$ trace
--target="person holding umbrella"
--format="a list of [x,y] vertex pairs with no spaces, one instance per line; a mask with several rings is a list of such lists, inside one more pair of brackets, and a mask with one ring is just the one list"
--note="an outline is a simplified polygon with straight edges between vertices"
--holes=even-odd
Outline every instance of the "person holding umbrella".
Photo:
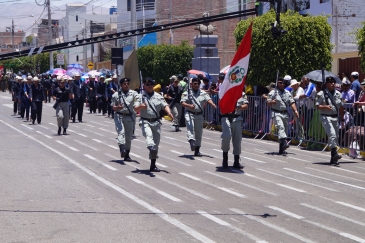
[[320,111],[322,125],[324,128],[328,138],[328,143],[331,149],[331,157],[330,164],[339,165],[338,160],[342,158],[337,152],[338,141],[339,133],[339,126],[338,119],[340,118],[343,128],[344,126],[344,106],[341,93],[335,89],[336,81],[334,77],[328,76],[325,80],[325,89],[317,93],[316,102],[317,109]]

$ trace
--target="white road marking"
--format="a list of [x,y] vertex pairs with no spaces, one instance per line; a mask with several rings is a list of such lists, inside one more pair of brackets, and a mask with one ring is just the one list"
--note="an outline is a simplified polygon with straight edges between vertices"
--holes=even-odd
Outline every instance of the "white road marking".
[[192,165],[179,161],[166,156],[160,155],[158,155],[159,157],[167,159],[171,161],[175,161],[174,162],[182,164],[186,166],[190,166],[188,167],[192,166]]
[[177,139],[165,136],[163,137],[169,139],[173,140],[177,140],[180,141]]
[[85,124],[83,125],[93,128],[96,127],[89,124]]
[[258,168],[255,169],[271,174],[281,177],[292,180],[306,184],[317,187],[327,190],[332,191],[338,192],[338,190],[333,189],[315,184],[304,181],[297,179],[293,178],[278,174],[273,172]]
[[57,127],[58,126],[52,123],[49,123],[49,124]]
[[45,129],[50,130],[49,128],[42,125],[38,125],[40,124],[36,125]]
[[244,150],[243,154],[249,154],[255,156],[262,157],[271,161],[276,161],[282,163],[289,163],[283,160],[280,160],[272,158],[268,156],[262,155],[256,153],[252,153],[245,151]]
[[191,179],[198,181],[202,183],[216,188],[220,190],[236,196],[241,198],[245,198],[246,196],[244,195],[227,188],[221,187],[213,184],[209,182],[204,181],[199,178],[196,177],[185,173],[178,173],[180,174]]
[[13,104],[4,104],[2,105],[9,108],[13,108]]
[[288,189],[304,193],[306,193],[306,191],[303,191],[303,190],[292,187],[291,187],[287,185],[276,183],[272,181],[261,178],[248,173],[245,173],[245,175],[251,177],[267,182],[271,184],[274,184]]
[[175,202],[181,202],[183,201],[169,194],[154,187],[146,183],[135,178],[131,176],[125,176],[129,179],[152,190],[161,195]]
[[290,236],[295,238],[301,241],[308,243],[314,243],[314,241],[312,241],[309,239],[303,237],[293,232],[289,231],[284,228],[277,226],[266,221],[258,218],[256,216],[250,215],[238,209],[232,208],[230,208],[230,210],[243,216],[260,223],[275,230],[283,233]]
[[[139,159],[149,162],[152,160],[146,159],[144,158],[135,154],[131,153],[129,154],[139,158]],[[169,167],[158,162],[155,162],[158,164],[155,164],[163,168],[167,168]]]
[[361,173],[354,171],[341,168],[335,166],[331,166],[331,168],[338,170],[345,171],[350,173],[359,174],[363,175],[363,173]]
[[91,146],[88,144],[86,144],[77,140],[73,140],[76,142],[80,144],[93,150],[98,151],[98,149],[95,149],[97,148]]
[[273,206],[267,206],[267,207],[280,212],[294,218],[299,219],[303,219],[305,218],[301,216],[290,212],[280,208]]
[[99,128],[100,130],[105,131],[111,133],[115,135],[116,133],[117,132],[112,132],[108,130],[103,128]]
[[195,158],[195,159],[203,162],[208,164],[215,165],[217,164],[203,159],[197,158]]
[[79,127],[75,125],[75,124],[70,122],[69,125],[71,126],[79,129]]
[[323,173],[332,175],[344,178],[353,180],[363,182],[365,182],[364,180],[362,180],[351,177],[340,175],[336,173],[326,172],[328,171],[319,170],[314,168],[308,167],[305,168],[308,169],[316,171]]
[[140,158],[142,157],[138,155],[133,153],[131,153],[129,154],[135,157]]
[[77,162],[73,160],[59,151],[51,147],[31,136],[9,124],[1,120],[0,121],[4,124],[26,137],[43,146],[58,155],[67,160],[74,165],[95,179],[106,185],[138,204],[145,208],[151,212],[156,214],[157,216],[180,229],[198,240],[205,243],[214,243],[214,241],[210,239],[186,225],[179,221],[173,218],[169,215],[151,205],[134,195],[118,186],[106,179],[98,175],[94,172]]
[[278,196],[277,194],[267,191],[261,189],[253,186],[246,183],[243,183],[239,181],[235,180],[232,179],[215,173],[209,171],[205,171],[206,173],[222,178],[233,182],[241,185],[258,191],[274,196]]
[[81,129],[83,130],[97,135],[100,136],[104,137],[104,135],[90,130],[86,129]]
[[365,212],[365,208],[359,207],[354,205],[339,201],[336,201],[337,204],[340,204],[354,209]]
[[119,148],[117,146],[105,144],[108,146],[114,149],[119,150]]
[[[305,218],[298,215],[294,214],[282,209],[276,207],[272,207],[273,210],[276,210],[286,214],[287,215],[298,219],[308,223],[314,225],[318,227],[329,231],[340,235],[344,237],[355,241],[364,243],[365,241],[365,239],[363,239],[348,233],[339,231],[339,230],[332,228],[316,222],[306,219]],[[300,217],[302,218],[298,218],[298,216]],[[296,217],[293,216],[297,215],[296,216]]]
[[99,123],[93,121],[89,121],[92,123],[103,126],[108,127],[109,127],[111,126]]
[[39,131],[35,131],[40,134],[41,134],[46,137],[52,139],[52,137],[45,134]]
[[171,146],[171,145],[177,147],[181,147],[181,145],[176,144],[169,142],[161,140],[160,142],[168,144]]
[[327,214],[332,216],[338,218],[351,222],[355,224],[357,224],[361,226],[365,226],[365,223],[349,218],[345,216],[339,215],[338,213],[334,213],[311,205],[305,203],[301,203],[302,206],[313,209],[314,210]]
[[113,122],[107,121],[103,121],[106,123],[112,124],[116,124]]
[[27,129],[34,130],[33,128],[29,127],[29,125],[21,124],[23,126],[27,128]]
[[86,135],[82,134],[70,129],[67,130],[83,137],[88,137]]
[[116,171],[117,169],[100,161],[93,157],[87,154],[84,154],[84,156],[98,163],[111,170]]
[[91,139],[94,141],[99,143],[103,143],[103,142],[97,139]]
[[62,145],[63,145],[68,148],[72,150],[78,152],[76,151],[80,151],[79,150],[64,143],[62,141],[56,140],[56,142]]
[[164,181],[165,182],[175,186],[192,194],[202,198],[206,200],[210,200],[208,201],[214,200],[209,197],[198,192],[192,189],[190,189],[186,187],[180,185],[174,182],[170,181],[167,179],[158,175],[158,176],[155,177],[157,178]]
[[313,175],[303,172],[295,170],[288,168],[283,168],[283,169],[291,171],[297,173],[307,175],[315,178],[319,178],[323,180],[331,181],[336,183],[344,185],[355,188],[365,190],[365,188],[363,187],[357,186],[352,184],[346,183],[339,181],[333,180],[326,178],[318,176]]

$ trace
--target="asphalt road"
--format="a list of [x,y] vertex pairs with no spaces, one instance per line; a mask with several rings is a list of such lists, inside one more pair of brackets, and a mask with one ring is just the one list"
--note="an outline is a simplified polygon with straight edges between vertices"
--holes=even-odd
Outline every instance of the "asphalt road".
[[[182,127],[182,132],[173,132],[169,122],[163,121],[158,163],[161,173],[149,173],[148,151],[140,129],[136,131],[136,137],[133,141],[131,155],[133,162],[123,162],[120,158],[113,120],[99,115],[84,113],[84,123],[70,123],[67,136],[58,136],[55,114],[52,104],[44,104],[42,125],[32,125],[16,116],[12,116],[12,104],[10,94],[0,92],[0,145],[2,149],[0,176],[0,242],[365,242],[365,162],[359,159],[343,158],[339,167],[328,166],[329,154],[302,150],[293,146],[289,148],[287,156],[271,155],[278,150],[278,143],[245,138],[242,143],[241,163],[245,166],[243,170],[221,170],[220,132],[203,130],[202,158],[193,157],[186,139],[186,129]],[[233,161],[233,155],[229,154],[230,166]]]

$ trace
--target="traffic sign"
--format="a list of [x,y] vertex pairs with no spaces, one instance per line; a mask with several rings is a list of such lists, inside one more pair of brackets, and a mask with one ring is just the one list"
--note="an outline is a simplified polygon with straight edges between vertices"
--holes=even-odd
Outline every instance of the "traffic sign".
[[90,70],[92,70],[94,68],[94,64],[91,62],[90,61],[87,65]]
[[57,65],[64,65],[64,54],[60,53],[61,54],[57,54]]

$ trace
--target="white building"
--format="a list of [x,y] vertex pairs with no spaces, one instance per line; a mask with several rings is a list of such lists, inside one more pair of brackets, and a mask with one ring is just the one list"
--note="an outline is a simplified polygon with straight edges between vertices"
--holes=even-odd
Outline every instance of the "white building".
[[[116,15],[102,14],[86,14],[86,5],[82,4],[66,4],[66,16],[59,20],[59,39],[56,40],[59,42],[65,42],[69,41],[80,40],[84,38],[90,38],[92,33],[93,36],[104,34],[105,31],[110,30],[110,26],[114,26],[113,25],[116,21]],[[80,63],[86,67],[87,63],[91,61],[95,62],[100,60],[97,60],[98,54],[98,50],[97,45],[99,44],[94,44],[94,47],[92,49],[92,45],[82,46],[73,48],[65,49],[64,52],[66,57],[67,63]]]
[[[117,0],[117,13],[118,32],[127,31],[133,29],[152,26],[156,20],[156,5],[155,0],[136,0],[136,22],[131,21],[132,15],[131,0]],[[143,36],[141,35],[136,38],[132,38],[128,39],[126,38],[119,40],[118,47],[123,47],[124,54],[123,55],[124,60],[126,60],[135,47],[136,40],[139,44],[138,45],[139,48],[145,44],[141,40]],[[156,37],[153,37],[154,41],[156,41]]]

